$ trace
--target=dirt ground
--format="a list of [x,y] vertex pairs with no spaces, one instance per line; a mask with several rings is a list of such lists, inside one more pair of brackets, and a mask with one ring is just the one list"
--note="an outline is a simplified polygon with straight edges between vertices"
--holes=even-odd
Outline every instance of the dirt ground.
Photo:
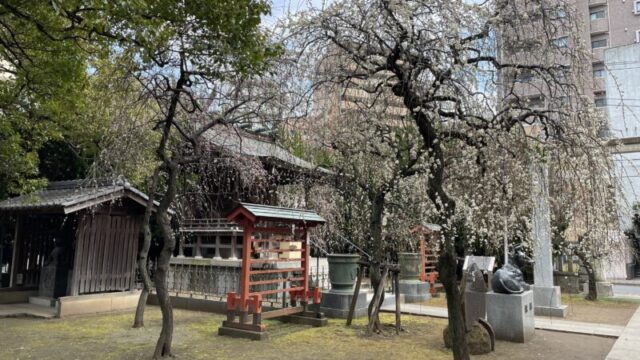
[[[359,318],[351,328],[346,327],[343,320],[331,320],[329,326],[322,328],[313,328],[300,325],[284,324],[272,319],[267,322],[270,336],[268,340],[260,342],[217,336],[217,329],[223,319],[222,315],[175,310],[174,352],[177,359],[282,359],[286,358],[303,359],[368,359],[375,358],[399,360],[404,359],[451,359],[451,352],[443,347],[442,332],[447,320],[406,316],[402,318],[405,331],[399,336],[394,335],[390,327],[386,336],[379,335],[368,337],[364,335],[364,320]],[[131,329],[133,313],[85,316],[67,319],[42,320],[23,318],[0,319],[0,359],[150,359],[160,327],[160,313],[157,307],[151,307],[146,314],[146,329]],[[496,352],[475,358],[483,360],[512,359],[516,360],[560,358],[564,360],[593,359],[604,359],[615,339],[540,331],[536,331],[535,339],[528,344],[518,344],[498,342]],[[383,314],[383,323],[393,323],[393,314]]]
[[[636,300],[607,298],[593,302],[585,300],[582,295],[562,295],[562,303],[568,306],[567,316],[564,320],[599,323],[615,325],[626,325],[631,317],[640,305],[640,301]],[[438,307],[446,307],[446,298],[443,294],[422,303],[422,305]]]

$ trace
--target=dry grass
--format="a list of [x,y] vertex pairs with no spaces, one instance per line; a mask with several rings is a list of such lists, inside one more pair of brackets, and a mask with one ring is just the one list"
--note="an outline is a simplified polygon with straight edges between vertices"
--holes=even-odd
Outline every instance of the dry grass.
[[[443,347],[441,336],[446,321],[419,317],[403,316],[403,327],[407,330],[397,337],[391,327],[385,336],[378,335],[370,337],[364,335],[364,319],[358,319],[350,329],[344,325],[344,320],[331,320],[328,327],[312,328],[307,326],[282,323],[276,320],[267,320],[270,339],[261,342],[217,336],[217,330],[223,319],[222,315],[175,310],[174,351],[177,359],[230,359],[239,357],[245,359],[318,359],[326,356],[332,359],[370,359],[373,352],[378,358],[411,359],[451,359],[450,352]],[[0,339],[0,359],[146,359],[152,352],[160,327],[160,314],[159,309],[151,306],[146,315],[146,329],[130,329],[134,314],[97,315],[54,320],[16,319],[1,319],[2,335]],[[382,318],[385,323],[393,323],[393,315],[383,313]]]
[[[222,315],[175,310],[174,352],[177,359],[328,359],[332,360],[385,359],[419,359],[438,360],[451,359],[451,352],[443,347],[442,332],[447,320],[408,316],[402,316],[404,332],[397,337],[390,326],[386,334],[368,337],[364,334],[365,319],[357,319],[352,327],[346,327],[343,320],[331,320],[328,327],[318,328],[284,323],[274,320],[267,320],[270,338],[261,342],[217,336],[217,330],[223,319]],[[146,327],[142,329],[131,329],[133,313],[94,315],[66,319],[42,320],[23,318],[0,319],[0,359],[149,359],[160,329],[160,313],[157,307],[149,307],[146,316]],[[533,341],[527,344],[497,342],[497,352],[477,358],[484,360],[561,358],[565,360],[578,359],[603,359],[613,344],[613,339],[538,331]],[[382,314],[383,323],[391,324],[394,320],[393,314]]]

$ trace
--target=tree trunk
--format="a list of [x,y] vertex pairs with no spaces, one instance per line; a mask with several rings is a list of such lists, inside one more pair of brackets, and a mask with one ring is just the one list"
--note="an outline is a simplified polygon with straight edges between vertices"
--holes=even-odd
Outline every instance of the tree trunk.
[[370,273],[371,286],[374,291],[374,295],[371,301],[368,306],[368,317],[369,323],[374,323],[373,328],[375,332],[380,332],[381,330],[379,315],[378,312],[372,319],[372,314],[374,313],[374,309],[381,306],[384,301],[385,297],[384,290],[380,295],[379,300],[376,305],[375,299],[378,292],[379,286],[382,280],[382,272],[383,270],[381,265],[377,263],[373,264],[369,267]]
[[[382,230],[382,219],[384,214],[385,200],[385,192],[378,192],[370,195],[372,209],[370,214],[369,229],[372,242],[372,257],[370,267],[370,273],[371,285],[374,291],[374,295],[373,299],[377,298],[382,275],[382,269],[381,265],[384,260],[384,248]],[[368,309],[369,323],[374,323],[374,329],[378,332],[381,330],[379,317],[377,313],[372,319],[372,314],[375,307],[379,307],[384,300],[384,291],[379,295],[380,300],[378,304],[374,304],[373,300],[369,304]]]
[[588,293],[585,298],[587,300],[593,301],[597,300],[598,296],[597,291],[597,287],[596,282],[597,284],[596,274],[594,266],[587,260],[587,256],[580,252],[576,252],[576,254],[580,260],[584,267],[588,277]]
[[160,168],[159,167],[154,171],[149,192],[149,196],[143,220],[143,242],[139,257],[139,269],[142,279],[143,287],[136,310],[134,321],[133,328],[139,328],[144,327],[144,313],[147,301],[151,288],[151,280],[148,271],[148,256],[151,240],[150,220],[154,205],[154,196],[159,177],[159,172]]
[[[428,181],[427,195],[440,214],[439,221],[443,229],[444,244],[440,254],[439,265],[440,279],[443,284],[447,298],[448,322],[451,334],[453,355],[454,360],[470,360],[466,336],[462,305],[462,296],[457,284],[457,266],[453,230],[450,226],[456,210],[456,202],[444,191],[445,160],[441,142],[437,131],[426,114],[420,111],[412,112],[415,122],[432,159]],[[404,101],[408,108],[412,109],[418,107],[410,96],[405,96]]]
[[157,267],[154,279],[156,291],[162,314],[162,328],[154,353],[154,359],[172,356],[171,349],[173,330],[173,315],[172,306],[167,286],[167,275],[169,268],[170,260],[175,247],[176,241],[171,228],[170,219],[168,212],[169,207],[176,195],[177,189],[177,180],[178,166],[170,160],[164,162],[167,169],[168,175],[166,192],[158,207],[156,216],[163,240],[163,245],[157,263]]

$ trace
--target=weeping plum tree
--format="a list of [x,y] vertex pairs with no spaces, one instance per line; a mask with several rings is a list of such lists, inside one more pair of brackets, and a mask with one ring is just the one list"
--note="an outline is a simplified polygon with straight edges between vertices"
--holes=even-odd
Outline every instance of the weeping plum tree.
[[[370,274],[372,287],[377,294],[381,280],[384,263],[390,261],[388,251],[393,248],[385,239],[390,235],[385,231],[384,220],[389,212],[388,206],[391,198],[396,195],[404,181],[419,174],[426,172],[425,151],[412,119],[400,116],[389,117],[388,112],[391,105],[370,107],[368,103],[373,99],[366,97],[350,100],[351,109],[342,109],[339,114],[334,114],[337,120],[325,135],[324,141],[326,146],[333,150],[334,158],[333,170],[338,175],[336,183],[337,191],[350,200],[350,205],[359,207],[362,212],[367,214],[367,218],[361,226],[362,230],[357,238],[352,238],[370,257]],[[369,306],[369,319],[377,333],[381,331],[379,318],[371,316],[374,307],[379,306],[372,301]],[[359,85],[351,84],[347,91],[356,89]],[[380,294],[380,305],[384,300],[384,294]]]
[[[444,228],[439,257],[440,278],[445,288],[455,359],[469,359],[456,270],[457,258],[454,243],[454,220],[460,206],[470,207],[467,196],[455,196],[456,175],[450,172],[477,169],[480,177],[508,177],[504,174],[486,172],[489,157],[499,159],[507,154],[505,138],[522,138],[523,150],[535,157],[548,152],[566,153],[568,148],[587,156],[590,148],[602,146],[596,134],[603,121],[592,113],[589,98],[585,95],[586,74],[590,61],[579,40],[571,6],[563,2],[496,0],[479,3],[437,0],[354,0],[334,2],[324,10],[310,10],[295,17],[290,27],[292,47],[297,47],[305,60],[316,62],[321,70],[315,80],[319,83],[329,82],[344,83],[357,80],[365,84],[365,91],[384,99],[386,91],[399,99],[417,127],[428,162],[425,193],[436,212],[435,218]],[[529,135],[523,128],[536,124],[542,128],[544,145],[540,145],[540,139]],[[574,47],[557,40],[567,35]],[[522,85],[524,76],[532,80],[530,85]],[[500,216],[492,221],[503,222],[503,209]],[[525,89],[538,97],[525,96]],[[474,193],[472,187],[465,190]]]

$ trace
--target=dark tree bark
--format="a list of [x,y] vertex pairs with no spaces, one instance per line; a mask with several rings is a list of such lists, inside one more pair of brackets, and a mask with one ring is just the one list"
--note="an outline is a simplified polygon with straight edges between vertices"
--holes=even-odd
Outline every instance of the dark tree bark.
[[[444,287],[447,298],[448,321],[452,339],[452,348],[455,360],[469,360],[469,355],[468,345],[466,339],[466,331],[462,305],[462,297],[457,282],[457,256],[453,234],[455,230],[449,227],[455,214],[456,202],[444,191],[444,166],[445,162],[443,150],[435,129],[425,114],[421,112],[414,112],[413,115],[426,148],[433,158],[428,185],[427,195],[440,214],[440,222],[443,226],[444,245],[439,258],[440,279]],[[412,96],[404,99],[407,105],[411,104]]]
[[168,213],[170,204],[173,202],[177,192],[177,181],[178,165],[170,161],[165,161],[168,175],[167,184],[167,189],[162,200],[159,205],[157,210],[156,217],[162,235],[163,245],[158,260],[154,280],[156,291],[162,314],[162,329],[154,353],[154,359],[172,356],[171,349],[173,330],[173,315],[172,306],[167,286],[167,275],[169,268],[169,262],[175,247],[176,241],[171,228],[170,217]]
[[370,190],[371,210],[369,222],[369,230],[372,243],[372,253],[373,259],[371,259],[370,272],[370,277],[371,285],[374,290],[374,296],[368,307],[368,311],[369,323],[373,322],[375,331],[381,332],[379,317],[377,313],[372,318],[373,308],[381,306],[384,300],[384,290],[380,295],[378,304],[374,303],[378,292],[380,283],[382,279],[382,268],[381,264],[385,261],[385,251],[383,239],[382,219],[384,214],[385,206],[385,200],[386,192]]
[[139,271],[140,271],[143,283],[143,288],[138,303],[134,320],[133,328],[139,328],[144,327],[144,313],[151,288],[151,279],[148,272],[148,257],[151,241],[150,219],[153,211],[155,192],[159,176],[159,167],[154,172],[151,185],[149,191],[149,197],[143,220],[143,242],[139,257]]
[[598,298],[596,281],[597,282],[595,270],[593,266],[589,261],[584,253],[580,251],[575,251],[576,256],[579,258],[587,273],[588,279],[588,292],[585,298],[587,300],[594,301]]

